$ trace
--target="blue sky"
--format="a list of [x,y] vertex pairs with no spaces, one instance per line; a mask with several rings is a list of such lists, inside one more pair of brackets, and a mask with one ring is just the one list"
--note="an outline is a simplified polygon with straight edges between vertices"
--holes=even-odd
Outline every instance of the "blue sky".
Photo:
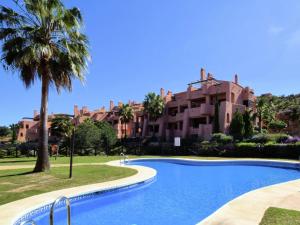
[[[255,89],[256,94],[270,92],[277,95],[299,93],[300,41],[300,0],[254,0],[250,1],[230,0],[186,0],[111,0],[107,1],[91,0],[68,0],[66,6],[78,6],[82,11],[85,21],[85,31],[90,40],[92,59],[84,86],[75,81],[72,93],[62,92],[59,96],[53,88],[50,93],[49,104],[49,112],[61,112],[72,113],[74,104],[81,106],[85,105],[92,109],[97,109],[103,105],[108,106],[110,100],[127,102],[129,99],[142,101],[146,93],[152,91],[159,92],[160,87],[176,92],[185,90],[189,82],[199,79],[199,72],[202,67],[219,79],[232,80],[235,73],[239,74],[241,84],[249,86]],[[25,89],[18,76],[5,71],[0,67],[0,124],[5,125],[18,121],[21,117],[32,116],[34,109],[40,109],[40,83],[36,82],[35,86],[29,89]],[[11,0],[2,0],[0,4],[9,5]]]

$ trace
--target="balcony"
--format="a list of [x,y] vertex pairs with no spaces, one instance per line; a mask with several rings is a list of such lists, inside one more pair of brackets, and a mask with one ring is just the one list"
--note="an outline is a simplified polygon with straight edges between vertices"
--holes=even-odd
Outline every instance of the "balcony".
[[177,113],[176,116],[176,121],[182,121],[183,119],[184,113]]
[[193,118],[198,117],[201,115],[201,107],[198,107],[194,108],[190,108],[189,111],[189,117]]
[[214,111],[214,106],[209,104],[203,103],[205,104],[201,104],[200,110],[200,114],[205,115],[213,115]]

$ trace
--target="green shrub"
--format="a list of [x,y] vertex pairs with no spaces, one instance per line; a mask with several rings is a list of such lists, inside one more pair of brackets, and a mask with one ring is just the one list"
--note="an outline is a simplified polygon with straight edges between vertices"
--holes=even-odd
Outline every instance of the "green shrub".
[[6,154],[6,151],[1,149],[0,150],[0,158],[4,158]]
[[259,145],[257,143],[249,142],[239,142],[241,143],[236,143],[235,147],[236,146],[238,148],[245,148],[249,147],[250,148],[256,147]]
[[265,134],[262,133],[255,135],[251,138],[251,142],[260,143],[265,143],[270,142],[281,143],[286,141],[289,137],[289,135],[283,133],[275,134]]
[[224,144],[222,145],[228,144],[233,142],[233,137],[222,133],[214,133],[211,138],[211,142],[214,142],[220,144]]

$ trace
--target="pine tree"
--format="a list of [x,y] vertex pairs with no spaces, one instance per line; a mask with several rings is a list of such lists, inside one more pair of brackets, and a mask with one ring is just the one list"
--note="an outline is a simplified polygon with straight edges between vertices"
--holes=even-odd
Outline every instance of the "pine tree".
[[214,115],[213,126],[213,133],[219,133],[220,131],[219,116],[219,104],[217,101],[215,104],[215,111],[214,113],[215,117]]
[[246,138],[250,138],[253,134],[253,126],[251,112],[252,111],[246,110],[243,115],[244,127],[244,137]]
[[234,114],[229,128],[230,135],[232,135],[235,141],[236,140],[243,140],[243,139],[245,132],[245,124],[243,119],[243,115],[237,110]]

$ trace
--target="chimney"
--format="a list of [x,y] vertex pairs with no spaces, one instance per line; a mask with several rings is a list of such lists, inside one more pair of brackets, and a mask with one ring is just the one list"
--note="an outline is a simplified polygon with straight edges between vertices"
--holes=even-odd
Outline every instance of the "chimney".
[[160,95],[163,99],[165,96],[165,91],[162,87],[160,90]]
[[37,115],[38,117],[38,111],[36,110],[34,110],[34,119]]
[[234,81],[235,84],[238,84],[238,76],[239,75],[235,74]]
[[83,106],[82,109],[82,113],[84,114],[88,112],[88,110],[87,106]]
[[131,100],[128,100],[128,105],[131,105],[132,104]]
[[112,111],[114,107],[114,103],[111,99],[110,102],[110,109],[109,107],[110,111]]
[[122,102],[118,102],[118,107],[122,107],[123,105],[123,103]]
[[209,80],[213,78],[213,75],[210,73],[208,73],[207,80]]
[[76,118],[79,114],[78,106],[76,105],[74,105],[74,115]]
[[206,73],[204,68],[201,68],[200,74],[200,78],[202,79],[200,79],[201,81],[206,80]]

